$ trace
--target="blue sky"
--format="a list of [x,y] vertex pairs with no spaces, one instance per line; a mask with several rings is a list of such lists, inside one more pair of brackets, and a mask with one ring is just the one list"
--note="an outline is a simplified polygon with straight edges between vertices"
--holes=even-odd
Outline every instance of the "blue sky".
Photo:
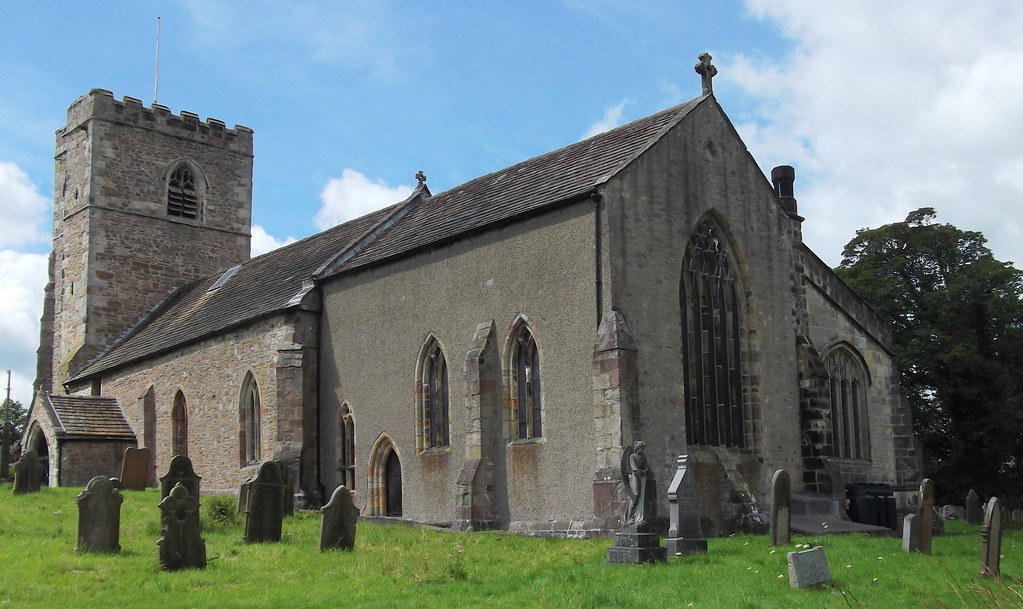
[[859,228],[900,220],[917,206],[935,206],[940,220],[985,233],[998,259],[1023,261],[1023,221],[1019,219],[1023,188],[1023,36],[1023,2],[982,0],[966,11],[956,2],[898,3],[876,0],[822,3],[810,0],[676,1],[563,0],[502,2],[231,2],[223,0],[175,2],[10,2],[0,28],[0,369],[14,369],[13,398],[29,402],[50,228],[54,133],[73,99],[95,87],[153,102],[156,17],[161,16],[159,103],[255,130],[253,250],[260,252],[398,200],[415,184],[414,173],[423,169],[434,192],[695,97],[701,84],[693,69],[698,53],[710,51],[719,70],[715,93],[764,171],[783,163],[794,164],[805,239],[830,265],[839,263],[841,248]]

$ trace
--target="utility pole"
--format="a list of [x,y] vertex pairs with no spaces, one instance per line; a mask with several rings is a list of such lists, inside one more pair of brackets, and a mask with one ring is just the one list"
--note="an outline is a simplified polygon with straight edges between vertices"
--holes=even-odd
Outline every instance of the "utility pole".
[[3,418],[0,424],[0,480],[6,480],[9,476],[9,450],[10,446],[9,429],[9,415],[11,384],[11,370],[7,369],[7,379],[6,398],[3,405]]

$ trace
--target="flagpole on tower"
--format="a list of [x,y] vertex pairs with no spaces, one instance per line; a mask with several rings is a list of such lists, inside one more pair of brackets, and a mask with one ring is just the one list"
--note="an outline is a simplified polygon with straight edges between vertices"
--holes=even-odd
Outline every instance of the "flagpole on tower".
[[154,105],[158,103],[159,71],[160,40],[160,33],[161,17],[157,16],[157,21],[156,48],[155,59],[154,82],[154,96],[153,101]]

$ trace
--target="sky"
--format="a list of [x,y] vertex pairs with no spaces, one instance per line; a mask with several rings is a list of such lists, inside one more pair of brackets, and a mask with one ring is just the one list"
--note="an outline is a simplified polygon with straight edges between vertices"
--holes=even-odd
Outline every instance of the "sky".
[[[0,371],[12,369],[11,398],[30,403],[51,229],[54,131],[64,124],[67,106],[94,87],[160,104],[254,129],[253,255],[403,199],[423,170],[434,193],[698,96],[701,82],[693,67],[700,52],[711,52],[718,70],[714,93],[766,175],[777,164],[794,165],[804,239],[829,265],[839,264],[843,247],[859,229],[900,221],[914,208],[935,207],[938,221],[985,233],[996,259],[1023,262],[1023,3],[1013,0],[978,0],[965,9],[961,1],[820,0],[536,0],[459,2],[214,0],[80,1],[5,2],[0,28]],[[155,80],[158,18],[160,36],[158,89]]]

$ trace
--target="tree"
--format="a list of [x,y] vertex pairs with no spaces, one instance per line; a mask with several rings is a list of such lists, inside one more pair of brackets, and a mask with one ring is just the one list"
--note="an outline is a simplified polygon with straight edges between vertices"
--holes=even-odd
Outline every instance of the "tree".
[[1013,492],[1023,480],[1023,317],[1023,274],[1010,264],[994,259],[982,234],[935,222],[934,208],[922,208],[910,213],[904,221],[858,232],[843,250],[843,261],[835,271],[892,325],[894,358],[900,369],[903,391],[912,406],[915,434],[923,446],[925,475],[934,479],[940,493],[954,502],[962,499],[971,487],[987,495]]

